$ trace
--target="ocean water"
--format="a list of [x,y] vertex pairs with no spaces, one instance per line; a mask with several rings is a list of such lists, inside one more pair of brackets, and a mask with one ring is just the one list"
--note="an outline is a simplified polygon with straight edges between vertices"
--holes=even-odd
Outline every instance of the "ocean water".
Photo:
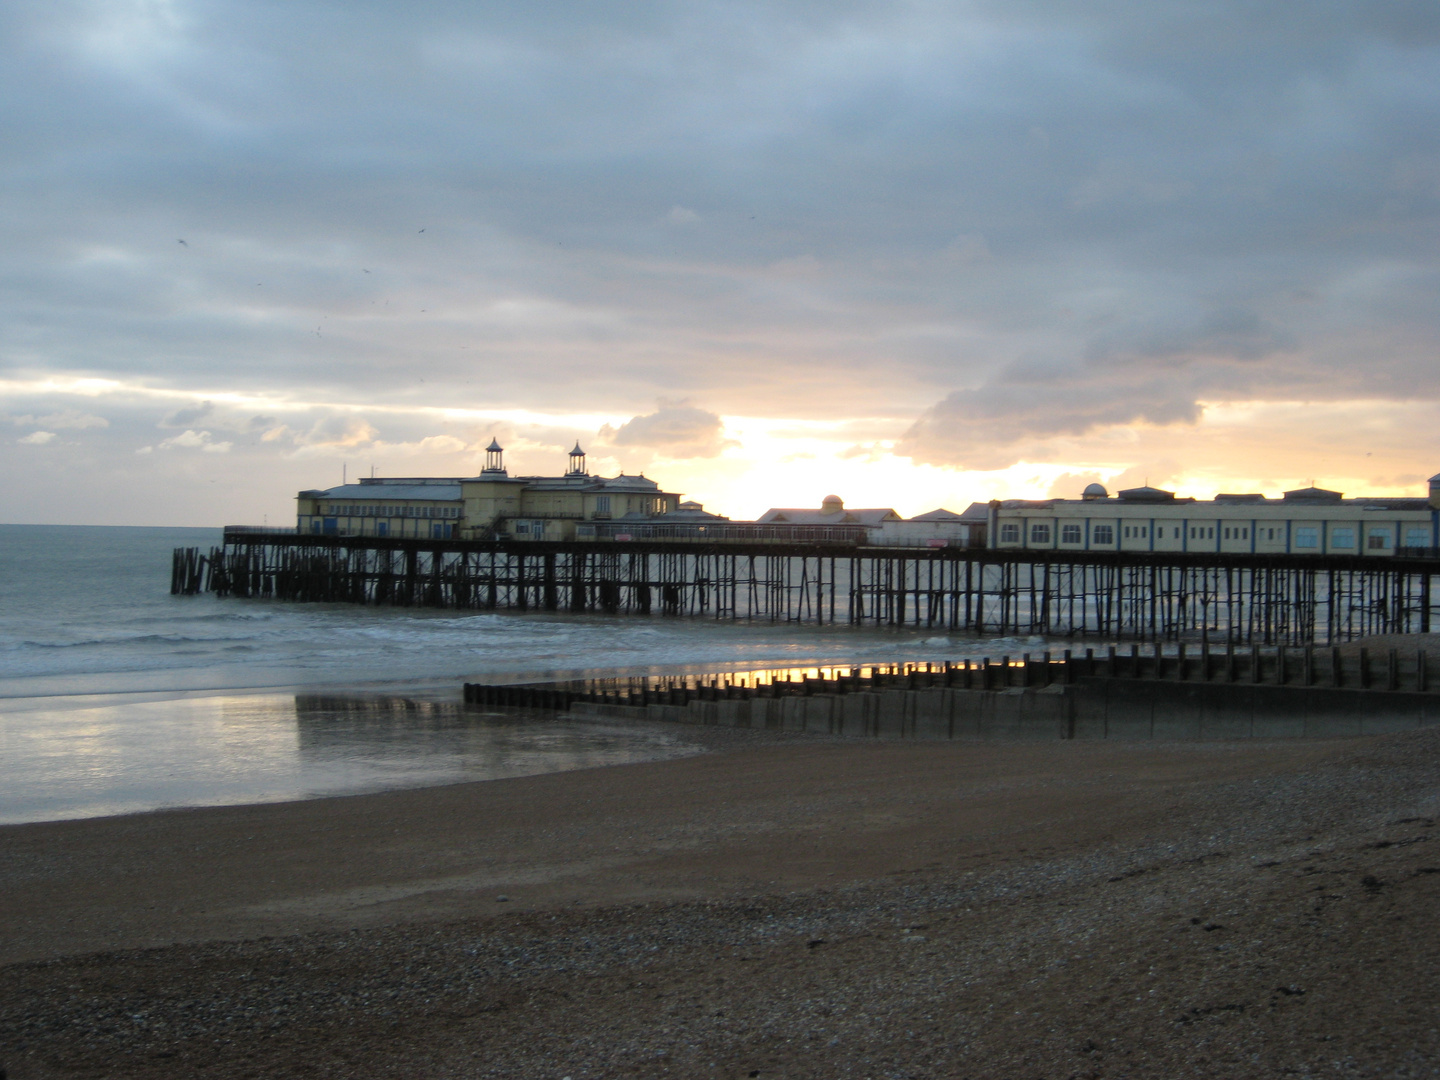
[[539,716],[485,714],[460,707],[461,684],[627,671],[731,670],[979,657],[1023,643],[985,642],[918,631],[738,624],[705,619],[378,608],[168,595],[171,550],[219,544],[220,530],[0,525],[0,823],[88,816],[168,807],[301,798],[551,771],[696,753],[682,730],[653,725],[580,724]]

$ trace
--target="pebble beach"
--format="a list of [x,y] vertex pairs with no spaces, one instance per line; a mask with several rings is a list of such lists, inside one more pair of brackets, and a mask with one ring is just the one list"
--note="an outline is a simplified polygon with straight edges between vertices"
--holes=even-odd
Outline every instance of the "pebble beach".
[[1440,797],[1440,730],[1329,742],[976,745],[876,742],[709,728],[706,754],[675,760],[305,802],[184,810],[0,828],[7,931],[0,946],[0,1060],[13,1080],[35,1077],[905,1077],[1429,1077],[1440,1071],[1435,914],[1440,908],[1440,849],[1431,848]]

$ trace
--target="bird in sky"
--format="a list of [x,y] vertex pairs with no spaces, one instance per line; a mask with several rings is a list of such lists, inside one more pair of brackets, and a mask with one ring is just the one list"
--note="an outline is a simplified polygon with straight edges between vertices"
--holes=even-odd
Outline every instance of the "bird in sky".
[[424,233],[426,230],[423,228],[419,230],[419,233]]
[[180,245],[188,247],[188,243],[183,239],[177,239],[177,241]]
[[367,274],[372,273],[367,269],[363,269],[362,267],[362,272],[366,273]]

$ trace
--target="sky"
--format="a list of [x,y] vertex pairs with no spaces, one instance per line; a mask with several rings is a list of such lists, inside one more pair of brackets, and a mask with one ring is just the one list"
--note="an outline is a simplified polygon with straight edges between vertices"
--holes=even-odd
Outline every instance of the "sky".
[[1431,0],[1040,0],[544,3],[340,0],[10,0],[0,10],[0,514],[7,522],[194,525],[288,523],[296,491],[360,476],[474,475],[495,436],[512,474],[560,474],[577,439],[596,474],[642,473],[735,519],[838,494],[851,506],[890,506],[907,515],[998,497],[1076,496],[1086,483],[1151,484],[1195,496],[1319,485],[1357,494],[1420,494],[1440,461],[1440,7]]

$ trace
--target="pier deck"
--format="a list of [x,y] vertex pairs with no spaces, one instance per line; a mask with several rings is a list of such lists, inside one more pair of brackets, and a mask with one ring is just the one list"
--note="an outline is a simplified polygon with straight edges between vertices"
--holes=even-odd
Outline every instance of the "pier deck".
[[1372,634],[1430,632],[1434,620],[1433,583],[1440,571],[1440,559],[1301,555],[1032,551],[955,548],[876,548],[843,543],[756,542],[752,543],[650,540],[553,543],[323,536],[227,528],[223,545],[205,554],[195,549],[176,550],[171,591],[301,601],[438,607],[705,616],[720,619],[827,624],[915,626],[970,633],[1282,644],[1329,644]]

